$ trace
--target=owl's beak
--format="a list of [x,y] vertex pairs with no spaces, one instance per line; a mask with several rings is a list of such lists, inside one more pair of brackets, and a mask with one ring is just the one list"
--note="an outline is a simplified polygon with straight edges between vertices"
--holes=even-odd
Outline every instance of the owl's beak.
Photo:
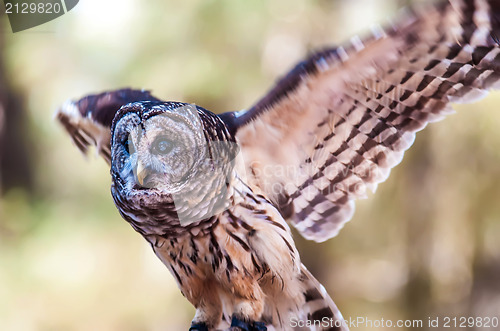
[[140,161],[139,160],[137,164],[136,175],[137,179],[140,185],[143,186],[144,180],[148,174],[147,169],[144,167],[142,162]]

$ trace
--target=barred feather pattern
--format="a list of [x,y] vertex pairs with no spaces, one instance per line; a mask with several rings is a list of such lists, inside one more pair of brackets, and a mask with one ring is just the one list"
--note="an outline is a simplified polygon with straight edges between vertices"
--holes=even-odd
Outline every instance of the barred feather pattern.
[[348,45],[317,53],[301,63],[278,83],[276,87],[252,108],[236,114],[238,126],[236,134],[246,160],[249,182],[262,188],[306,238],[321,242],[336,235],[345,222],[352,218],[355,199],[364,198],[389,176],[390,170],[402,160],[403,154],[413,143],[416,132],[424,128],[428,123],[438,121],[451,112],[450,102],[472,102],[485,95],[487,90],[500,87],[500,50],[499,46],[500,24],[500,2],[483,0],[453,1],[416,8],[402,14],[399,20],[387,29],[374,29],[373,35],[365,39],[353,38]]
[[[303,324],[316,325],[306,330],[347,330],[341,314],[326,291],[301,263],[287,224],[272,204],[262,196],[255,193],[239,179],[235,187],[233,207],[213,218],[210,227],[201,226],[189,228],[182,236],[174,237],[144,234],[158,256],[173,274],[182,293],[198,309],[193,322],[202,322],[208,325],[210,329],[224,330],[229,327],[232,314],[242,314],[252,320],[265,322],[269,330],[305,330],[294,327],[300,320]],[[332,327],[326,327],[319,325],[327,319]]]

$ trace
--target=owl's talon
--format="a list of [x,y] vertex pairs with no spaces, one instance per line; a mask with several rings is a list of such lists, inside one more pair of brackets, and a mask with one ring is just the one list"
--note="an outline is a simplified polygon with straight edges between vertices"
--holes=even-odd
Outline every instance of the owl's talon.
[[246,331],[250,331],[250,325],[246,322],[237,318],[236,316],[233,316],[231,322],[231,326],[230,330],[237,330]]
[[267,328],[264,322],[248,322],[239,319],[233,315],[231,323],[231,328],[228,330],[235,331],[267,331]]
[[204,323],[193,323],[190,328],[189,331],[208,331],[208,328],[206,324]]
[[253,322],[253,328],[250,330],[257,331],[267,331],[267,328],[264,322]]

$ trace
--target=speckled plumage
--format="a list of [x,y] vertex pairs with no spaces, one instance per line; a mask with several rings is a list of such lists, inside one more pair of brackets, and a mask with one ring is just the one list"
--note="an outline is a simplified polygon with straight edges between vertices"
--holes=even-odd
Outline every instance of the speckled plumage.
[[[173,274],[186,298],[196,307],[195,325],[206,325],[210,330],[228,327],[232,316],[251,322],[264,322],[269,329],[289,330],[291,318],[313,321],[331,317],[339,322],[342,318],[330,297],[301,263],[286,221],[294,225],[303,236],[318,242],[334,237],[354,213],[354,202],[385,180],[413,142],[416,132],[450,112],[450,102],[471,102],[484,95],[486,91],[500,86],[500,3],[492,0],[451,0],[409,10],[388,29],[375,29],[368,38],[354,38],[344,46],[318,52],[299,64],[256,104],[247,110],[216,115],[198,106],[190,113],[180,109],[188,104],[161,101],[146,91],[125,89],[88,96],[78,101],[65,104],[58,113],[58,118],[84,153],[90,145],[96,145],[100,153],[111,165],[113,198],[122,216],[150,242],[155,252]],[[154,154],[155,139],[164,135],[177,142],[170,157]],[[315,326],[315,330],[347,330],[346,325],[337,327]]]

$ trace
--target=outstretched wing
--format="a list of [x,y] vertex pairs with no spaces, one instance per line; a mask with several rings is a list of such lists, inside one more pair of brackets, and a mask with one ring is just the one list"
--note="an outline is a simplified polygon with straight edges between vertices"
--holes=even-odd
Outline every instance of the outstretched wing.
[[401,161],[403,154],[413,143],[416,132],[450,112],[449,102],[470,102],[484,95],[486,90],[500,86],[500,2],[496,0],[451,0],[437,5],[411,9],[404,13],[396,23],[384,30],[375,30],[372,36],[364,39],[354,38],[348,45],[319,52],[300,63],[263,98],[248,110],[220,115],[236,135],[246,162],[248,180],[270,196],[299,231],[308,239],[323,241],[335,236],[354,211],[354,201],[365,196],[367,190],[374,191],[378,184],[387,178],[391,169]]
[[93,95],[89,95],[77,101],[68,101],[57,111],[56,116],[72,138],[77,147],[84,153],[86,153],[90,145],[95,145],[100,155],[110,164],[111,160],[110,150],[111,128],[112,122],[116,113],[122,106],[132,102],[143,101],[161,101],[151,95],[149,91],[129,89],[121,89]]

